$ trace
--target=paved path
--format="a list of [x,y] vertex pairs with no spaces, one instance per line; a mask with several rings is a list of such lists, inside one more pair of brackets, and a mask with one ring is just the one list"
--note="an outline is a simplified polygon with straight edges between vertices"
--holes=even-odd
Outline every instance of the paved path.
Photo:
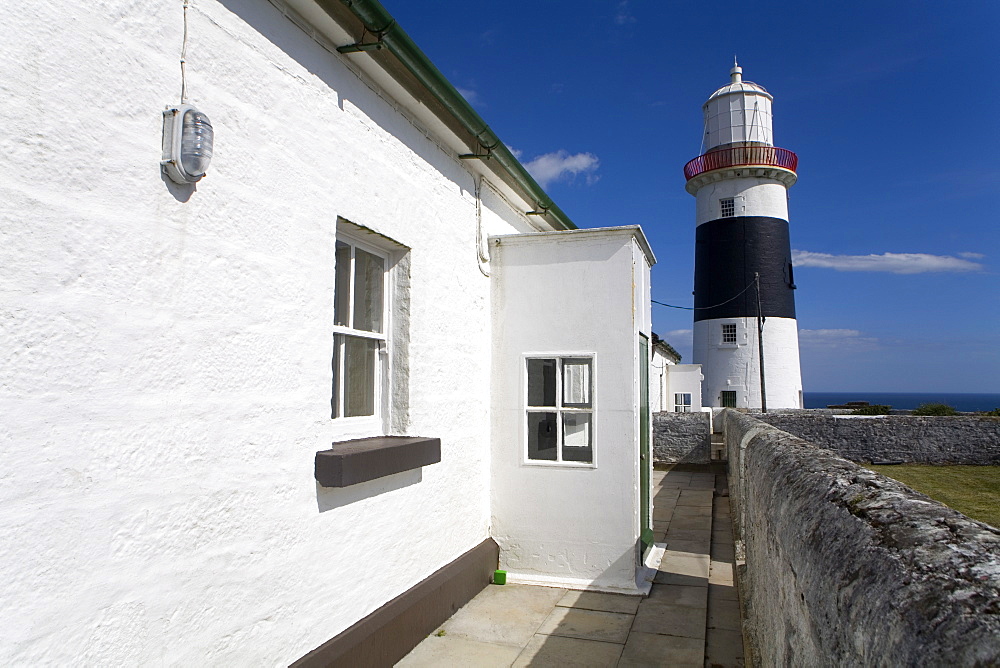
[[607,667],[646,666],[743,667],[743,652],[738,603],[733,583],[733,545],[728,497],[715,492],[725,488],[725,479],[706,470],[653,471],[654,540],[667,546],[649,597],[618,595],[525,585],[489,586],[448,620],[437,633],[427,638],[397,665],[411,667],[472,666],[584,666]]

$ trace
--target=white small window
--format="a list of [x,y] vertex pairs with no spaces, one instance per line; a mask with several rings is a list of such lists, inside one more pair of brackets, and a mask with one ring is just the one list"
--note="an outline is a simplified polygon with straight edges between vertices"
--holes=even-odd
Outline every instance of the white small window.
[[387,347],[387,294],[389,259],[387,254],[347,237],[338,236],[336,247],[333,362],[333,380],[331,406],[332,418],[379,417],[382,401],[383,371]]
[[724,198],[720,200],[721,217],[733,217],[735,214],[735,207],[734,198]]
[[529,461],[584,463],[593,463],[593,357],[552,357],[548,358],[530,358],[526,360],[526,401],[527,457]]
[[721,391],[720,395],[721,403],[720,401],[722,407],[728,407],[733,408],[737,407],[737,391]]
[[735,323],[725,323],[721,325],[722,329],[722,337],[721,342],[724,344],[737,344],[737,327]]
[[674,393],[674,412],[691,412],[692,404],[692,393]]

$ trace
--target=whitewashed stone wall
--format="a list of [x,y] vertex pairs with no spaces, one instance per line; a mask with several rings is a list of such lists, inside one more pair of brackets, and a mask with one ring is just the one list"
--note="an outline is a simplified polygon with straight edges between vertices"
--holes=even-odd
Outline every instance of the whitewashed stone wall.
[[[474,174],[333,54],[319,47],[265,1],[194,0],[190,12],[189,95],[216,128],[215,156],[206,178],[193,187],[177,187],[160,176],[161,108],[180,97],[181,0],[26,3],[5,14],[0,53],[0,126],[0,344],[5,362],[0,389],[0,491],[1,665],[287,665],[487,537],[489,517],[490,282],[477,267]],[[355,433],[329,420],[335,222],[339,215],[410,247],[408,362],[396,371],[409,377],[399,432],[442,438],[442,463],[342,490],[318,489],[313,477],[314,452]],[[496,196],[484,199],[487,235],[533,229]]]
[[727,409],[725,415],[731,491],[738,550],[746,556],[741,575],[741,598],[745,607],[745,630],[753,651],[755,665],[993,665],[1000,662],[1000,623],[995,608],[1000,596],[1000,530],[971,519],[896,482],[739,412]]
[[653,433],[653,458],[655,463],[709,463],[711,459],[711,430],[712,414],[708,412],[691,412],[687,413],[671,412],[653,413],[652,429]]

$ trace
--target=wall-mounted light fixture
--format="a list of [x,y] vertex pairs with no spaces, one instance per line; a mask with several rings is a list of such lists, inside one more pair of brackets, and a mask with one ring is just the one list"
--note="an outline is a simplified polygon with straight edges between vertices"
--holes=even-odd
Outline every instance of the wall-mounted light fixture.
[[195,183],[204,176],[213,155],[213,144],[214,134],[212,126],[207,116],[187,103],[168,107],[163,111],[163,137],[161,167],[170,179],[180,184]]

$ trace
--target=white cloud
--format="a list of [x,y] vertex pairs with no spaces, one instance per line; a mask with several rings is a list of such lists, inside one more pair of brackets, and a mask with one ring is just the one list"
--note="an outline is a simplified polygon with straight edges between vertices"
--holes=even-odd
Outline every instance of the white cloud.
[[456,87],[456,89],[466,100],[471,105],[482,107],[486,106],[476,90],[460,87]]
[[506,145],[508,149],[512,154],[513,156],[519,160],[524,152],[509,145]]
[[961,257],[971,259],[983,259],[987,256],[981,253],[971,252],[962,252],[957,254]]
[[540,155],[524,165],[527,170],[542,186],[546,187],[553,182],[565,178],[572,178],[581,174],[585,175],[588,184],[596,182],[599,177],[595,173],[599,166],[599,159],[592,153],[582,153],[570,154],[563,149],[555,152]]
[[878,348],[878,339],[864,336],[859,330],[847,329],[800,329],[798,333],[800,344],[803,348],[828,349],[870,350]]
[[981,264],[959,257],[921,253],[890,253],[863,255],[838,255],[798,250],[792,250],[793,264],[798,267],[817,267],[833,269],[839,271],[857,271],[886,272],[900,274],[912,274],[932,272],[965,272],[982,270]]
[[663,339],[668,342],[672,339],[678,339],[691,336],[693,330],[689,329],[678,329],[669,331],[664,335]]
[[625,25],[636,22],[635,18],[630,12],[628,0],[621,0],[618,4],[616,13],[614,20],[617,25]]

